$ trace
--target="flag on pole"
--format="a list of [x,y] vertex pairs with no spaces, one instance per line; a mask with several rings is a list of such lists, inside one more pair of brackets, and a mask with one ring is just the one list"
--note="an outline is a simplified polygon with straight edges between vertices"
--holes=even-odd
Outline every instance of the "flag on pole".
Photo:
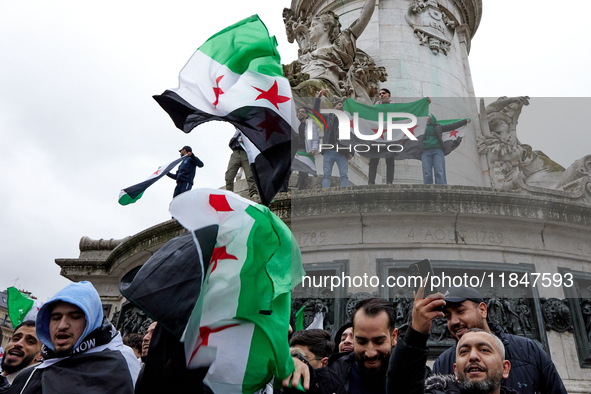
[[205,381],[215,393],[252,393],[262,388],[274,376],[281,381],[294,370],[287,339],[291,305],[291,289],[299,283],[305,273],[302,268],[300,251],[288,227],[266,207],[242,198],[231,192],[220,190],[196,189],[178,196],[170,205],[170,212],[181,224],[193,234],[203,228],[218,226],[217,241],[204,277],[202,288],[183,336],[187,366],[191,368],[209,367]]
[[[422,141],[429,115],[429,99],[425,98],[409,103],[395,103],[371,105],[366,105],[349,98],[344,101],[344,111],[349,114],[351,130],[351,139],[347,141],[340,140],[341,145],[345,145],[348,141],[351,145],[363,144],[372,147],[368,152],[358,151],[360,155],[368,158],[389,157],[393,156],[398,160],[416,158],[420,159],[422,152]],[[417,117],[417,124],[408,131],[418,139],[413,141],[401,130],[393,128],[391,139],[387,134],[387,113],[409,113]],[[359,119],[358,124],[360,133],[369,136],[381,133],[380,137],[374,140],[363,140],[357,137],[353,131],[353,116],[357,112]],[[387,147],[394,144],[402,145],[403,149],[400,153],[390,152]],[[392,123],[409,123],[409,118],[394,118]],[[391,151],[399,151],[400,147],[391,147]]]
[[187,133],[198,125],[211,120],[228,121],[239,129],[255,148],[247,151],[262,203],[267,206],[278,191],[289,172],[294,153],[291,149],[292,128],[291,121],[295,116],[289,82],[283,75],[280,57],[276,49],[277,43],[275,37],[269,37],[266,27],[256,14],[221,31],[210,38],[194,53],[179,74],[179,87],[153,97],[170,116],[177,127]]
[[120,191],[118,203],[122,205],[126,205],[134,203],[141,198],[145,190],[168,173],[180,163],[190,157],[186,155],[166,165],[159,166],[157,170],[148,177],[145,181],[126,188]]
[[11,287],[6,290],[8,295],[7,302],[8,314],[14,328],[24,321],[30,320],[35,321],[39,310],[43,303],[43,302],[31,298],[14,287]]

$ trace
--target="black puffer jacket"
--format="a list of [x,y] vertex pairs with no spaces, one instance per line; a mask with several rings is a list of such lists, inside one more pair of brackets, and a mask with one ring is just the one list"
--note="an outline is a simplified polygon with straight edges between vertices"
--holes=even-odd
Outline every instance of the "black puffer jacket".
[[[430,394],[461,394],[461,393],[454,375],[433,375],[425,381],[425,393]],[[518,392],[514,390],[501,386],[501,394],[518,394]]]
[[[499,337],[505,346],[505,358],[511,362],[511,370],[508,379],[504,380],[502,385],[517,390],[522,394],[546,393],[559,394],[567,394],[566,390],[560,377],[553,363],[545,351],[538,346],[534,341],[526,338],[505,333],[497,323],[488,322],[489,327],[493,333]],[[456,346],[454,345],[439,356],[433,367],[433,372],[437,374],[453,374],[453,366],[455,362]]]

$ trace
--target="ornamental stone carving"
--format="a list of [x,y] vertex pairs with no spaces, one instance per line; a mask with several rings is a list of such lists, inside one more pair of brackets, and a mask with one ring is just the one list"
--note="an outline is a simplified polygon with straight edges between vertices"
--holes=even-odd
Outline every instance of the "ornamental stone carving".
[[542,312],[546,325],[546,330],[553,330],[559,332],[564,332],[566,331],[573,332],[574,330],[571,317],[571,312],[565,301],[554,298],[547,299],[541,299],[542,305]]
[[409,24],[414,30],[415,34],[419,40],[420,45],[429,47],[433,54],[437,55],[441,52],[446,55],[450,50],[456,23],[451,19],[439,8],[439,4],[434,0],[414,0],[409,7],[407,12],[406,19]]
[[551,195],[557,197],[591,203],[591,154],[576,161],[566,170],[542,152],[535,150],[529,145],[521,143],[517,136],[517,124],[523,107],[529,105],[529,96],[511,97],[502,97],[485,107],[483,98],[480,104],[480,124],[483,135],[477,137],[477,146],[479,154],[486,155],[492,186],[498,188],[521,190],[531,193]]
[[337,97],[353,97],[362,102],[371,103],[370,97],[376,97],[379,82],[385,82],[387,75],[384,67],[378,67],[370,56],[357,48],[356,43],[357,39],[364,31],[374,11],[376,4],[376,0],[365,0],[360,16],[350,26],[342,30],[338,15],[331,11],[314,14],[307,10],[301,11],[298,16],[290,9],[284,9],[283,17],[289,43],[297,42],[299,47],[298,60],[289,65],[284,65],[284,75],[289,79],[295,98],[313,97],[322,89],[329,89],[325,96],[330,99]]

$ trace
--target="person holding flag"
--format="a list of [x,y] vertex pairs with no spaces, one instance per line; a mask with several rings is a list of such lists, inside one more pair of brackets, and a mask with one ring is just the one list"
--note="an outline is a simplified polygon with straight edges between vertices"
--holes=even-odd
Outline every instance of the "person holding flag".
[[[333,167],[336,162],[339,172],[341,187],[349,187],[348,168],[348,160],[352,159],[354,151],[343,149],[343,152],[340,151],[342,147],[338,138],[339,128],[339,120],[335,114],[329,114],[325,116],[327,129],[326,129],[323,136],[323,145],[328,145],[333,148],[322,150],[323,157],[323,175],[322,188],[330,188]],[[314,104],[314,111],[320,111],[321,99],[328,90],[322,88],[316,96]],[[333,110],[343,111],[343,99],[338,99],[333,106]]]
[[[386,167],[387,168],[386,175],[386,184],[392,184],[394,179],[395,159],[393,155],[391,156],[385,157]],[[379,163],[380,157],[372,158],[369,161],[368,184],[371,185],[375,184],[377,169]],[[391,98],[391,94],[390,90],[386,88],[382,88],[379,93],[380,99],[374,105],[383,104],[390,104],[395,102]]]
[[169,115],[177,127],[187,134],[202,123],[214,120],[229,122],[242,131],[245,152],[246,150],[262,204],[268,206],[288,175],[295,152],[291,151],[292,135],[297,136],[291,125],[291,120],[295,118],[291,88],[288,80],[284,77],[275,37],[270,37],[267,29],[258,16],[254,15],[222,30],[211,37],[196,51],[179,74],[179,87],[167,90],[154,98]]
[[[434,115],[431,114],[428,120],[423,141],[423,153],[421,157],[424,184],[433,184],[433,174],[435,178],[435,184],[447,185],[445,162],[445,156],[458,145],[462,138],[456,137],[456,141],[448,135],[456,129],[470,123],[470,119],[466,119],[451,123],[445,124],[438,123]],[[445,140],[443,133],[447,133]]]
[[166,175],[171,178],[176,180],[177,184],[174,191],[173,198],[184,192],[191,190],[195,175],[196,167],[202,167],[204,166],[203,162],[192,153],[192,148],[189,146],[185,146],[179,151],[182,158],[186,154],[189,158],[183,161],[180,165],[178,171],[174,174],[167,172]]

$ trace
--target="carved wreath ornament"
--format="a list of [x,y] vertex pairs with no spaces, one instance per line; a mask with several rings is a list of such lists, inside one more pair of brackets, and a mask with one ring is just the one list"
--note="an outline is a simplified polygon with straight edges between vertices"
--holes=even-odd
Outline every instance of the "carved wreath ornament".
[[406,17],[407,21],[414,31],[421,45],[429,47],[434,55],[438,55],[442,51],[446,56],[450,49],[456,23],[441,11],[436,0],[414,0],[409,7]]

